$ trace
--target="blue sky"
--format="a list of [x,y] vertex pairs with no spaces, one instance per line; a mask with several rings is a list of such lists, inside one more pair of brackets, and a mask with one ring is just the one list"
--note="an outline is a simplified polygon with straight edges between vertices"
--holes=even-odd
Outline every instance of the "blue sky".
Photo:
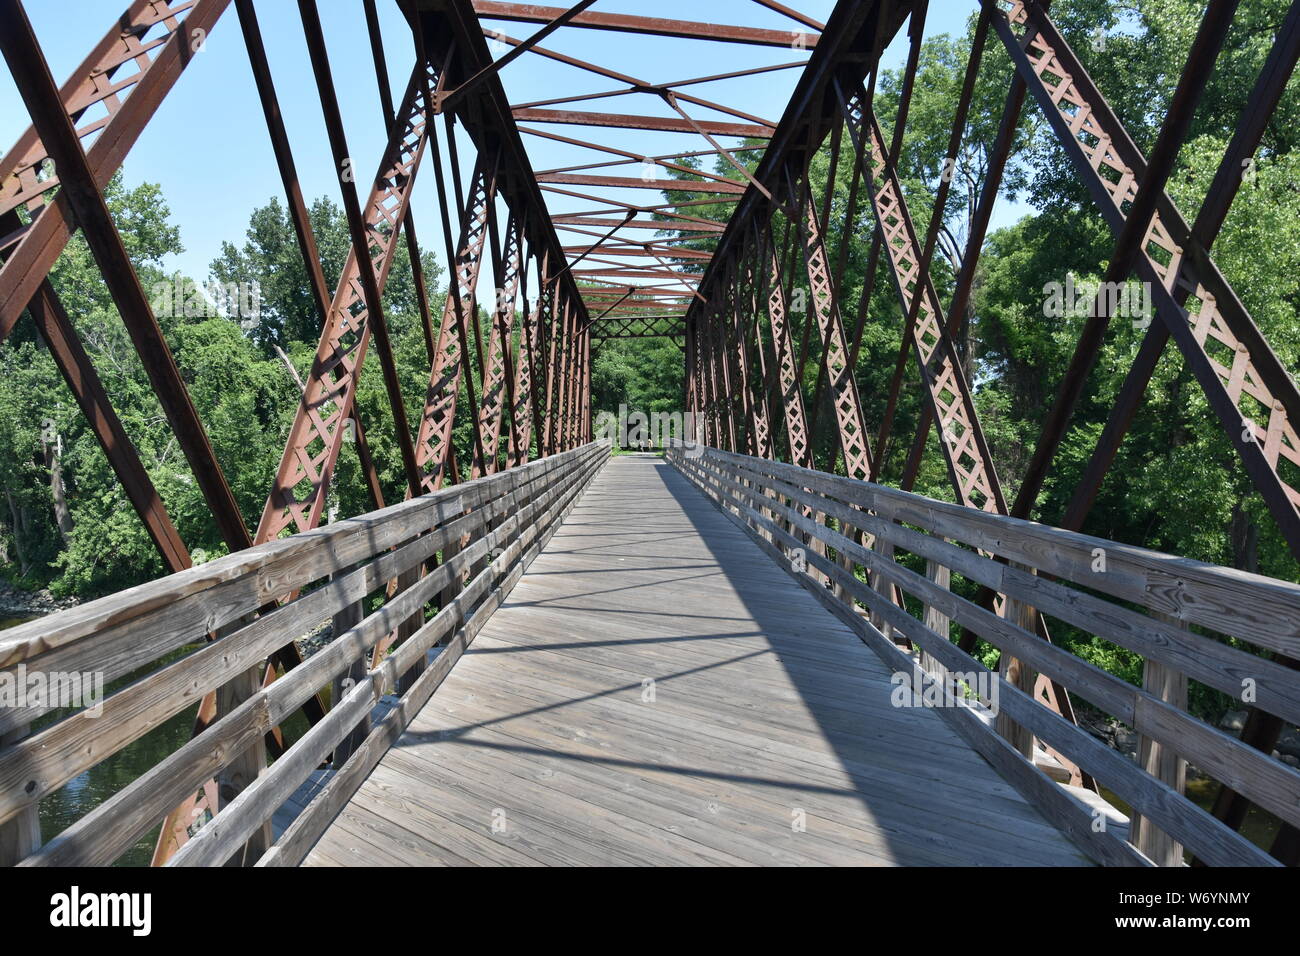
[[[283,194],[232,3],[208,38],[205,51],[188,66],[123,164],[127,183],[160,182],[186,248],[167,264],[202,280],[223,239],[242,243],[251,209]],[[256,0],[259,20],[304,193],[309,201],[324,194],[338,203],[340,195],[297,9],[292,0]],[[544,41],[547,47],[656,83],[790,61],[803,55],[790,50],[565,28]],[[361,3],[350,0],[318,0],[349,147],[366,183],[381,153],[385,136]],[[124,0],[26,0],[27,10],[57,82],[63,82],[124,6]],[[692,20],[709,19],[777,29],[798,28],[794,22],[749,0],[654,0],[599,0],[596,10]],[[528,54],[505,68],[502,78],[514,103],[615,88],[621,84]],[[779,120],[799,71],[791,70],[691,87],[690,91],[774,121]],[[653,154],[706,147],[704,140],[692,135],[552,126],[551,131]],[[399,99],[414,56],[409,30],[393,0],[378,2],[392,87]],[[422,224],[422,245],[443,259],[433,178],[426,173],[417,180],[413,206]],[[29,121],[7,70],[0,70],[0,143],[11,145]],[[598,161],[600,154],[525,136],[535,169]],[[931,0],[926,35],[960,32],[975,6],[974,0]],[[642,93],[573,106],[577,108],[668,116],[666,105]],[[791,5],[823,21],[830,15],[832,0],[799,0]],[[885,55],[886,66],[900,66],[907,51],[902,34]],[[499,27],[516,38],[528,37],[536,25],[504,22]],[[553,196],[551,212],[592,204]],[[1023,210],[1003,205],[995,216],[995,227]],[[626,198],[645,203],[661,201],[643,189]],[[691,107],[696,119],[723,118],[705,109]],[[466,168],[473,157],[461,155]]]

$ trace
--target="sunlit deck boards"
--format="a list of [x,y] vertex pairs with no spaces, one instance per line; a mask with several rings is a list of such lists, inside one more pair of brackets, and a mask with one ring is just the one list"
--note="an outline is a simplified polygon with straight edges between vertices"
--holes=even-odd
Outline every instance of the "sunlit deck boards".
[[879,659],[668,465],[656,458],[632,456],[613,459],[420,714],[312,850],[306,864],[850,864],[1079,865],[1086,859],[953,733],[936,712],[891,707],[889,673]]

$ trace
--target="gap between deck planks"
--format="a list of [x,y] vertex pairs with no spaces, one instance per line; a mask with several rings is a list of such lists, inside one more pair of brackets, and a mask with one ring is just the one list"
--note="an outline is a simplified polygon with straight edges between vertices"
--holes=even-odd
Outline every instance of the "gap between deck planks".
[[881,661],[667,463],[654,456],[632,455],[612,459],[448,677],[310,852],[304,865],[596,865],[671,864],[1086,865],[1088,860],[930,710],[892,707],[890,673]]

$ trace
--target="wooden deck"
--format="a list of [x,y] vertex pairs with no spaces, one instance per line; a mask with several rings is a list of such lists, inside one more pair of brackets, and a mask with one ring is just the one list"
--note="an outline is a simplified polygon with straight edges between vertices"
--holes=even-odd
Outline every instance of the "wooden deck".
[[612,460],[442,685],[310,852],[306,865],[606,864],[1084,865],[1087,859],[963,742],[933,710],[892,707],[889,669],[666,462],[651,456],[624,456]]

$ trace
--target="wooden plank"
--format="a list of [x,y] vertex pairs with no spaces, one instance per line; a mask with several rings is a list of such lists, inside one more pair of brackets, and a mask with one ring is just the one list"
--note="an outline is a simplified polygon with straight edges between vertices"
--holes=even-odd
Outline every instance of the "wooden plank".
[[[447,672],[472,638],[468,625],[458,632],[386,715],[379,719],[370,735],[336,772],[330,782],[304,810],[266,855],[257,862],[259,866],[292,866],[300,863],[323,832],[345,807],[387,750],[398,738],[411,719],[445,677]],[[537,526],[537,539],[528,547],[519,563],[494,593],[497,604],[515,584],[523,567],[527,567],[549,540],[557,525],[574,506],[576,495],[602,466],[608,451],[607,442],[586,446],[583,456],[587,468],[572,485],[572,493],[562,509],[552,508]]]
[[[1069,687],[1110,714],[1144,732],[1157,737],[1231,787],[1249,790],[1251,798],[1289,822],[1300,820],[1300,774],[1148,693],[1054,646],[1035,639],[1032,632],[933,585],[929,580],[897,564],[884,562],[877,554],[822,526],[813,525],[787,508],[784,515],[807,531],[819,534],[832,546],[848,551],[857,559],[907,591],[942,606],[951,619],[966,626],[997,647]],[[746,487],[716,471],[713,480],[729,494],[758,503]],[[870,606],[880,605],[876,595],[861,588],[853,579],[848,587]],[[747,506],[741,508],[758,520],[758,512]],[[1023,753],[1027,744],[1017,736],[1017,746]]]
[[[1161,782],[1150,778],[1123,758],[1050,711],[1013,685],[999,680],[1002,710],[1054,749],[1085,765],[1139,810],[1180,836],[1187,845],[1200,844],[1199,854],[1220,864],[1277,865],[1275,860],[1221,824]],[[1165,720],[1179,724],[1178,748],[1185,752],[1199,746],[1198,764],[1203,758],[1217,764],[1219,775],[1242,775],[1242,767],[1235,762],[1245,757],[1226,737],[1139,691],[1134,695],[1140,707],[1135,718],[1146,727]],[[947,665],[963,671],[987,671],[978,662],[892,604],[878,601],[878,596],[855,579],[844,579],[839,567],[816,558],[830,576],[839,577],[860,600],[876,603],[895,626]],[[1249,784],[1285,818],[1295,811],[1292,801],[1297,788],[1269,762],[1253,762]],[[855,558],[876,567],[914,591],[919,589],[938,601],[943,594],[922,576],[897,566],[884,567],[875,555],[858,548]],[[1012,637],[1015,653],[1045,668],[1061,662],[1057,657],[1037,654],[1046,645],[1026,633]],[[735,499],[723,499],[739,519],[763,520],[757,511]],[[841,536],[827,530],[827,541],[852,551],[855,546]],[[730,494],[743,497],[746,491],[736,483],[722,478],[719,483],[732,486]],[[700,463],[674,458],[685,467],[698,471]],[[963,601],[946,608],[957,619]],[[1151,733],[1172,734],[1168,723]],[[1021,629],[1008,627],[1003,638]],[[1005,622],[990,615],[1000,629]]]
[[[362,680],[265,773],[239,795],[232,806],[200,830],[171,861],[177,865],[208,865],[222,859],[257,827],[263,824],[334,747],[385,693],[395,688],[417,662],[422,662],[428,649],[463,621],[467,621],[459,633],[467,644],[495,609],[511,578],[507,577],[488,598],[475,605],[503,575],[507,576],[529,542],[549,523],[545,516],[535,524],[530,519],[564,489],[555,486],[513,514],[503,525],[483,537],[401,595],[375,615],[362,622],[361,628],[382,617],[393,623],[409,618],[412,604],[418,607],[464,565],[473,566],[481,555],[493,551],[499,541],[509,541],[498,557],[482,570],[460,594]],[[337,640],[297,670],[295,676],[333,653],[334,661],[321,669],[340,670],[356,654],[357,648]],[[443,652],[412,686],[439,682],[455,656]],[[272,714],[291,712],[297,700],[272,702]],[[377,641],[388,627],[372,627],[368,642]],[[268,698],[289,680],[284,678],[269,689]],[[321,678],[304,680],[309,688]]]
[[[1139,763],[1146,772],[1161,780],[1180,793],[1185,791],[1187,761],[1170,747],[1155,739],[1144,735],[1139,738]],[[1183,861],[1182,845],[1138,814],[1132,821],[1132,840],[1135,846],[1160,866],[1179,866]],[[1187,708],[1188,677],[1162,664],[1149,660],[1144,662],[1143,686],[1146,690],[1172,706],[1183,710]]]
[[[624,862],[859,863],[1022,863],[1078,865],[1081,853],[930,711],[893,706],[891,671],[775,564],[734,530],[688,482],[655,456],[617,457],[601,472],[565,523],[389,753],[378,760],[373,779],[389,782],[402,775],[403,801],[384,800],[367,784],[346,804],[417,834],[426,846],[445,847],[455,838],[455,854],[497,863],[503,845],[542,863]],[[347,858],[364,834],[342,814],[313,847],[305,863],[325,866]],[[508,822],[504,834],[493,834],[484,821],[498,807]],[[420,863],[453,862],[435,848]]]
[[[746,466],[831,495],[893,520],[911,523],[1038,569],[1193,624],[1199,624],[1285,654],[1300,657],[1300,585],[1234,569],[1209,564],[1047,526],[1030,521],[986,513],[891,488],[709,448],[709,457]],[[1106,554],[1105,570],[1094,570],[1097,548]]]

